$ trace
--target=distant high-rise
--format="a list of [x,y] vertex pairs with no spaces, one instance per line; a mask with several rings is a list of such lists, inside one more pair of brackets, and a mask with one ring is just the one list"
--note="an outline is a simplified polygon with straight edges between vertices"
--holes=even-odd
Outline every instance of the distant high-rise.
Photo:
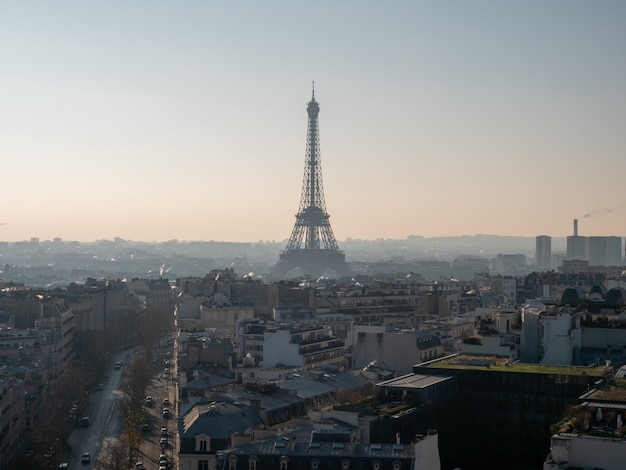
[[595,236],[587,237],[578,235],[578,222],[575,218],[574,223],[574,236],[567,236],[567,260],[580,260],[587,261],[589,266],[622,266],[622,238],[617,236]]
[[593,236],[591,237],[587,237],[587,250],[589,265],[592,266],[622,266],[622,241],[621,237],[613,236]]
[[273,278],[282,278],[290,271],[296,268],[300,269],[303,275],[317,277],[331,271],[341,275],[350,274],[350,268],[346,262],[344,253],[340,251],[329,222],[329,215],[326,211],[322,181],[319,139],[318,116],[320,108],[315,98],[313,89],[312,99],[307,106],[308,122],[305,167],[300,205],[293,230],[285,250],[280,255],[280,259],[271,272]]
[[538,268],[546,270],[552,267],[551,236],[541,235],[536,237],[536,249],[535,251],[536,265]]
[[585,237],[578,236],[578,220],[574,218],[573,225],[574,232],[573,236],[567,236],[566,240],[567,246],[567,260],[586,260],[586,242]]

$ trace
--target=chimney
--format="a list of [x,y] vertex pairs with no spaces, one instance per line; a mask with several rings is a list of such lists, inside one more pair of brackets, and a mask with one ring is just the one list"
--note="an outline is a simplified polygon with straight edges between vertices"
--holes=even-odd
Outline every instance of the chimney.
[[399,445],[401,444],[401,437],[400,432],[397,432],[396,435],[396,444]]
[[574,232],[574,236],[578,236],[578,220],[576,219],[575,218],[573,222]]

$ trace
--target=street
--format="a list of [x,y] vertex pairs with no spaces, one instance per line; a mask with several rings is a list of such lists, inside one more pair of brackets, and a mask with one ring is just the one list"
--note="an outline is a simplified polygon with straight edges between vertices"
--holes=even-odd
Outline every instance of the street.
[[[90,422],[88,427],[76,427],[72,432],[68,440],[71,450],[67,463],[70,469],[84,468],[85,470],[93,468],[104,441],[112,437],[119,437],[119,432],[117,420],[114,416],[118,402],[121,397],[119,386],[121,381],[123,369],[117,370],[111,365],[107,373],[108,378],[102,380],[103,390],[93,391],[89,399],[89,412]],[[81,464],[81,457],[85,452],[90,454],[90,464]],[[128,352],[119,352],[112,361],[122,360]]]

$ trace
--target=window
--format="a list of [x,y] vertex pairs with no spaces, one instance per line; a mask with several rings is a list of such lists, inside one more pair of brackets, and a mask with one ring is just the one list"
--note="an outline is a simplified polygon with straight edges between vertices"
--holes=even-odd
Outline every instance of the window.
[[198,465],[197,469],[200,470],[209,470],[209,461],[207,460],[198,460]]
[[228,466],[229,470],[236,470],[237,468],[237,460],[236,456],[230,456],[228,462]]
[[207,441],[205,440],[200,440],[199,443],[199,450],[202,451],[206,452],[207,450]]
[[256,470],[256,465],[257,461],[256,458],[250,458],[248,464],[248,470]]

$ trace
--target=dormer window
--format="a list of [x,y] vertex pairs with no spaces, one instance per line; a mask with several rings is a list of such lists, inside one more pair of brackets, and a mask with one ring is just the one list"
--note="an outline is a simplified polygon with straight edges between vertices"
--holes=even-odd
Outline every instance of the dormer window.
[[200,436],[196,436],[195,443],[195,450],[198,452],[210,452],[210,437],[209,437],[205,435],[198,435]]
[[281,456],[280,461],[280,470],[288,470],[288,460],[289,460],[287,456]]

